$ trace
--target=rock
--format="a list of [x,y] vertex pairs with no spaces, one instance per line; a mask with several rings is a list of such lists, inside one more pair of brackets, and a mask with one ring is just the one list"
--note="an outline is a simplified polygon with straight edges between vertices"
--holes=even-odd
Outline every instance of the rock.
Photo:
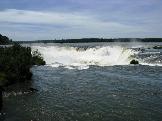
[[141,50],[142,54],[145,50],[143,47]]
[[32,75],[31,71],[30,73],[29,71],[26,75],[26,79],[29,80],[31,79]]
[[30,87],[32,88],[29,88],[29,91],[33,92],[37,92],[38,90],[34,88]]
[[154,46],[153,49],[162,49],[162,46]]
[[132,60],[131,62],[130,60],[130,64],[135,64],[133,65],[138,64],[140,63],[136,60]]
[[0,85],[0,114],[3,106],[3,97],[2,93],[4,90]]

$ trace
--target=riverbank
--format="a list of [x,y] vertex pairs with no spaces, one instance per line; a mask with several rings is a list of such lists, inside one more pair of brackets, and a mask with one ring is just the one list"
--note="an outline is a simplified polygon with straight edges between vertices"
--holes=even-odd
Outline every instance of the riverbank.
[[26,81],[30,81],[32,76],[30,69],[33,65],[45,65],[45,61],[44,61],[42,56],[41,55],[37,50],[32,52],[31,48],[29,47],[24,47],[19,44],[15,43],[14,44],[8,47],[2,46],[0,48],[0,84],[0,109],[1,111],[3,101],[2,100],[2,94],[3,88],[9,85],[11,85],[17,83]]

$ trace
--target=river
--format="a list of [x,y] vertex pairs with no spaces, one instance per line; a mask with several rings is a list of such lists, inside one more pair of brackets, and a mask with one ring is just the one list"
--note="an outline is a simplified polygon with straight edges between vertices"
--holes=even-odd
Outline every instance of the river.
[[[42,54],[47,64],[44,66],[34,66],[31,70],[33,74],[32,81],[28,83],[16,85],[11,87],[8,92],[5,92],[3,96],[4,100],[3,112],[6,114],[0,117],[2,121],[162,121],[162,49],[153,49],[152,47],[156,45],[162,45],[162,43],[141,43],[133,42],[131,43],[89,43],[61,44],[37,44],[23,45],[26,46],[31,46],[33,50],[38,49]],[[30,93],[26,92],[26,87],[32,87],[37,89],[39,91]],[[132,59],[138,60],[140,64],[138,65],[131,65],[129,64]]]

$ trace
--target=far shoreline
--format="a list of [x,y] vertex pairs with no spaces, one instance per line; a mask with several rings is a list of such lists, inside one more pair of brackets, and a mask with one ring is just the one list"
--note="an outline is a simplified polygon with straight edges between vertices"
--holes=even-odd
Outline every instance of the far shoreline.
[[79,39],[62,39],[46,40],[40,40],[24,41],[14,41],[21,44],[22,43],[93,43],[106,42],[104,43],[111,42],[162,42],[162,38],[117,38],[113,39],[97,38],[83,38]]

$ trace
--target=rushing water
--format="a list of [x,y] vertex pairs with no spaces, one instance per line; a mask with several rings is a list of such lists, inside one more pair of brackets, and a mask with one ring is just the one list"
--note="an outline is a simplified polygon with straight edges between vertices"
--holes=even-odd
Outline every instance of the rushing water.
[[[9,91],[4,94],[4,105],[3,109],[6,114],[1,116],[1,120],[8,121],[82,121],[162,121],[162,50],[156,50],[151,48],[155,45],[162,44],[162,43],[91,43],[87,44],[40,44],[30,45],[34,50],[37,49],[42,53],[47,65],[38,67],[36,66],[32,68],[33,76],[33,82],[25,84],[25,87],[34,87],[40,91],[33,93],[29,92],[21,85],[15,85],[18,87],[14,87],[14,91]],[[129,62],[133,59],[140,61],[140,65],[130,65]]]

